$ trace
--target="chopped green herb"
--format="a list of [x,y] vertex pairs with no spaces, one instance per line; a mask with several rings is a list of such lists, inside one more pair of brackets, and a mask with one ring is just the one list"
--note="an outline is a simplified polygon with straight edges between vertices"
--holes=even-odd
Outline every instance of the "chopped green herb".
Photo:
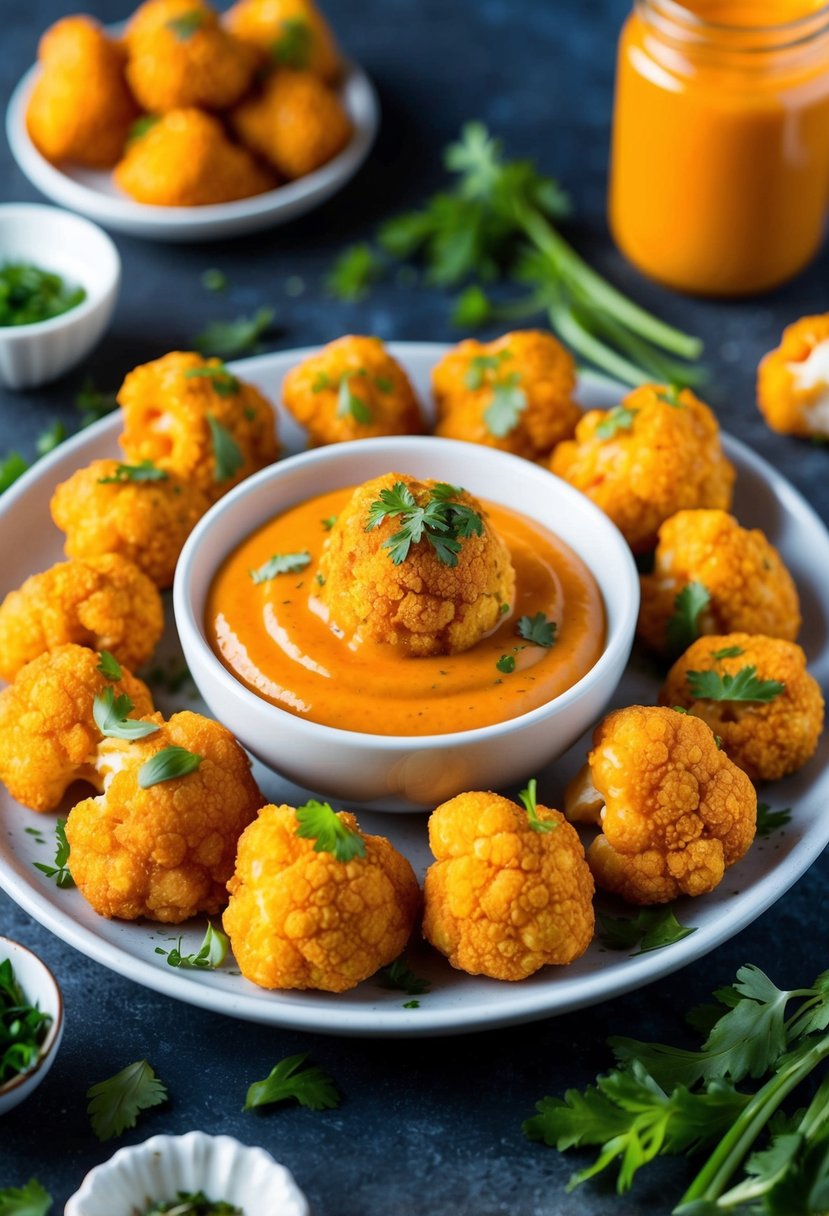
[[40,323],[62,315],[81,304],[88,295],[83,287],[69,287],[60,275],[43,270],[31,264],[6,263],[0,267],[0,327],[14,327]]
[[35,868],[48,877],[53,878],[58,888],[63,889],[69,889],[74,887],[75,883],[68,866],[70,854],[70,847],[65,834],[66,818],[61,818],[56,821],[55,830],[56,851],[53,865],[47,865],[43,863],[33,863]]
[[254,584],[259,584],[272,580],[281,575],[299,572],[306,568],[312,561],[311,553],[307,551],[285,554],[274,554],[270,559],[257,569],[248,571]]
[[710,603],[710,593],[703,584],[695,581],[690,583],[679,592],[674,602],[674,613],[667,623],[666,632],[667,647],[671,655],[680,655],[700,636],[700,616]]
[[696,928],[681,925],[670,907],[643,908],[632,917],[615,917],[598,913],[600,941],[613,950],[630,950],[635,946],[639,947],[635,954],[641,954],[676,943],[695,932]]
[[8,1187],[0,1189],[0,1216],[46,1216],[52,1207],[53,1201],[51,1196],[36,1179],[32,1178],[24,1187]]
[[217,268],[209,268],[202,273],[201,278],[202,287],[211,292],[218,293],[225,291],[229,284],[228,278],[224,271]]
[[193,344],[196,349],[205,356],[214,356],[224,360],[231,359],[252,353],[255,349],[260,338],[271,328],[276,313],[271,307],[262,307],[251,317],[241,317],[229,322],[214,322],[195,338]]
[[169,966],[182,969],[213,970],[221,966],[228,952],[229,941],[226,935],[209,922],[204,939],[197,952],[181,955],[181,938],[179,938],[176,946],[168,950],[161,947],[155,947],[155,953],[166,957],[166,961]]
[[502,617],[510,613],[510,606],[507,602],[500,605],[499,613]]
[[189,41],[197,31],[203,27],[207,15],[203,10],[194,9],[166,22],[166,27],[173,32],[179,41]]
[[516,663],[514,655],[508,654],[504,654],[496,661],[496,668],[504,674],[511,674],[515,671]]
[[198,769],[203,758],[179,746],[169,746],[152,755],[140,768],[138,774],[138,784],[143,790],[163,782],[187,776]]
[[638,411],[620,405],[612,408],[604,419],[597,425],[595,433],[598,438],[606,440],[616,437],[620,431],[632,431],[634,421]]
[[768,803],[760,802],[757,809],[756,837],[765,838],[784,827],[791,821],[792,815],[791,807],[778,810],[772,810]]
[[144,1212],[142,1216],[243,1216],[242,1209],[230,1203],[211,1200],[201,1190],[197,1192],[177,1191],[176,1199],[154,1203]]
[[491,319],[493,310],[490,300],[482,289],[478,286],[470,286],[459,295],[455,301],[451,318],[452,324],[460,328],[477,328],[483,325]]
[[657,394],[660,401],[664,402],[674,408],[684,408],[680,395],[682,390],[680,386],[672,384]]
[[86,1095],[89,1100],[87,1109],[93,1131],[100,1142],[119,1136],[126,1130],[135,1126],[138,1114],[142,1111],[163,1104],[167,1098],[166,1086],[158,1079],[149,1063],[143,1059],[127,1066],[112,1077],[91,1086]]
[[316,1111],[335,1109],[340,1105],[341,1097],[332,1078],[316,1066],[302,1067],[308,1057],[308,1052],[282,1059],[264,1080],[252,1084],[248,1090],[243,1110],[251,1110],[262,1106],[293,1099],[305,1108]]
[[224,363],[211,366],[190,368],[184,372],[185,379],[204,378],[210,380],[213,388],[217,395],[225,398],[237,395],[240,390],[240,384],[238,380],[228,369]]
[[688,671],[686,677],[689,689],[694,698],[719,701],[768,703],[780,695],[785,690],[785,683],[775,680],[763,680],[758,678],[755,665],[751,665],[740,669],[735,675],[723,674],[712,671]]
[[493,355],[478,355],[471,358],[464,378],[465,386],[474,392],[493,381],[489,373],[498,371],[504,362],[513,358],[512,352],[508,349],[504,349]]
[[35,446],[38,456],[43,457],[60,445],[66,437],[66,429],[64,423],[59,420],[54,420],[48,429],[38,435],[35,442]]
[[354,393],[351,387],[353,377],[345,376],[341,379],[338,394],[337,416],[342,417],[351,416],[356,422],[366,425],[373,421],[374,415],[370,406],[360,397]]
[[218,422],[212,415],[208,414],[207,421],[210,429],[215,461],[214,478],[215,482],[222,482],[233,477],[244,464],[245,458],[237,442],[228,429]]
[[302,838],[315,840],[314,851],[332,853],[338,862],[347,863],[355,858],[365,858],[365,844],[359,832],[352,829],[334,812],[330,804],[312,799],[296,810],[297,824],[296,835]]
[[326,289],[330,295],[345,302],[357,302],[366,296],[371,285],[379,276],[382,266],[376,254],[368,244],[363,243],[349,246],[337,258],[326,280]]
[[483,522],[480,515],[470,507],[451,500],[463,493],[461,488],[442,483],[435,484],[430,491],[430,496],[425,506],[420,507],[408,487],[403,482],[396,482],[393,488],[381,490],[379,499],[371,504],[365,531],[372,530],[389,518],[401,517],[402,527],[381,545],[388,549],[393,563],[398,565],[407,559],[412,544],[417,544],[425,538],[442,564],[452,567],[457,565],[462,540],[483,533]]
[[127,716],[134,708],[134,704],[127,694],[121,694],[116,697],[112,686],[106,686],[103,691],[95,696],[93,704],[93,718],[103,736],[131,741],[143,738],[160,730],[159,724],[137,719],[131,719]]
[[0,494],[6,490],[21,476],[28,470],[29,464],[18,452],[12,451],[0,460]]
[[330,531],[334,526],[339,516],[333,515],[321,520],[322,527],[327,531]]
[[388,394],[394,391],[394,382],[388,377],[378,375],[373,376],[373,383],[381,393]]
[[82,388],[76,395],[74,400],[76,408],[81,412],[81,427],[86,428],[114,411],[118,405],[116,393],[103,393],[96,388],[94,381],[91,377],[87,377],[84,381]]
[[431,981],[418,976],[409,968],[405,957],[401,957],[379,972],[380,985],[390,989],[402,991],[411,996],[423,995],[431,990]]
[[30,1070],[37,1062],[43,1042],[52,1019],[50,1015],[39,1010],[37,1006],[30,1003],[16,977],[11,960],[5,957],[0,963],[0,1086],[4,1085],[13,1077]]
[[531,617],[526,614],[517,621],[516,632],[524,639],[536,645],[546,648],[552,647],[556,641],[557,625],[554,621],[548,619],[544,613],[540,611]]
[[160,122],[160,115],[145,114],[138,118],[132,125],[127,135],[126,146],[129,147],[141,139]]
[[732,657],[738,657],[744,654],[743,648],[736,646],[731,646],[713,652],[711,657],[718,661]]
[[309,67],[313,42],[313,35],[309,24],[301,17],[283,18],[280,24],[281,33],[279,37],[271,46],[271,54],[278,64],[296,69],[305,69]]
[[532,830],[539,833],[548,833],[557,829],[559,823],[554,820],[542,820],[538,817],[537,806],[537,780],[532,778],[525,789],[520,792],[519,798],[527,812],[529,825]]
[[117,484],[151,482],[157,482],[168,480],[169,474],[165,470],[158,468],[151,460],[144,460],[135,465],[118,464],[112,475],[98,479],[98,484]]
[[520,386],[521,375],[517,372],[512,372],[493,384],[492,401],[483,414],[484,422],[490,434],[497,438],[503,438],[515,428],[522,412],[526,409],[528,402],[525,392]]
[[325,576],[319,572],[315,576],[315,580],[319,586],[324,586],[326,582]]

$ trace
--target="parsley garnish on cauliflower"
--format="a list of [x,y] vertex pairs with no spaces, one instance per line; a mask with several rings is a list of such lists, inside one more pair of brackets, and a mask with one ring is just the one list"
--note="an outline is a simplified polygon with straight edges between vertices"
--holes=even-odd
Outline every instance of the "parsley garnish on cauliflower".
[[278,65],[297,68],[306,68],[328,83],[336,86],[342,74],[341,58],[332,32],[313,0],[238,0],[225,14],[225,25],[238,38],[259,47],[263,57],[268,58]]
[[829,313],[801,318],[784,330],[780,345],[762,359],[758,368],[757,395],[759,408],[770,428],[779,433],[807,437],[829,438]]

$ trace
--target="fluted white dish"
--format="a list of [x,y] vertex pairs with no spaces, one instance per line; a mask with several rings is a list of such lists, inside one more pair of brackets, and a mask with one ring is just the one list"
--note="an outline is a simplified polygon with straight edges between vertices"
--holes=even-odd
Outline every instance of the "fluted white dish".
[[16,978],[29,1004],[35,1005],[52,1018],[34,1065],[28,1071],[16,1075],[0,1087],[0,1116],[11,1110],[31,1094],[43,1080],[54,1062],[63,1033],[64,1020],[62,993],[49,968],[29,949],[11,939],[0,936],[0,962],[9,958]]

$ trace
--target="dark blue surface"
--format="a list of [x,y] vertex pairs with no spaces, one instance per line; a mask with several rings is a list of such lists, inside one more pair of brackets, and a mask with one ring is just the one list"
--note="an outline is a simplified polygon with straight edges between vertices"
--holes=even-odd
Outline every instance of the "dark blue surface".
[[[827,964],[824,893],[829,867],[823,858],[774,909],[716,953],[666,981],[597,1008],[531,1026],[459,1039],[407,1043],[339,1040],[249,1026],[172,1002],[125,981],[64,946],[0,894],[0,931],[32,947],[54,968],[67,998],[67,1035],[53,1071],[32,1099],[0,1121],[0,1188],[38,1175],[61,1208],[88,1168],[108,1157],[116,1145],[98,1145],[87,1128],[84,1093],[91,1083],[146,1055],[170,1088],[171,1104],[150,1113],[120,1143],[135,1143],[156,1132],[221,1131],[264,1146],[293,1170],[318,1216],[423,1215],[526,1216],[665,1212],[682,1189],[687,1167],[671,1160],[652,1168],[623,1201],[603,1181],[566,1196],[564,1186],[577,1160],[525,1142],[519,1128],[539,1096],[586,1084],[609,1060],[602,1042],[611,1032],[671,1040],[682,1036],[681,1013],[748,961],[759,963],[784,985],[806,983]],[[0,451],[16,446],[31,456],[34,437],[54,416],[76,426],[72,395],[87,373],[103,388],[115,388],[129,367],[188,343],[210,317],[225,318],[266,303],[278,307],[277,348],[328,340],[348,330],[404,339],[452,340],[446,300],[424,290],[387,285],[358,306],[327,300],[321,282],[333,253],[345,243],[370,236],[375,220],[418,199],[440,180],[439,151],[466,119],[480,116],[504,139],[511,154],[531,156],[573,194],[577,217],[569,233],[594,264],[642,302],[707,340],[707,361],[713,373],[709,396],[725,427],[772,460],[829,519],[829,452],[771,435],[752,403],[754,370],[761,354],[776,343],[782,326],[799,315],[828,309],[827,255],[785,290],[763,300],[733,304],[686,301],[645,282],[623,262],[605,234],[604,199],[615,36],[627,9],[622,0],[584,0],[578,6],[539,0],[330,0],[329,12],[351,54],[365,65],[379,87],[385,119],[376,152],[360,176],[333,202],[291,227],[248,240],[203,247],[155,246],[118,236],[126,276],[117,315],[107,343],[68,380],[27,395],[0,394]],[[246,1087],[284,1055],[307,1050],[337,1078],[346,1098],[340,1111],[322,1114],[282,1108],[260,1116],[240,1113]],[[0,95],[4,98],[32,59],[39,31],[75,6],[50,0],[4,5]],[[0,197],[4,202],[37,198],[0,147]],[[212,265],[228,271],[232,286],[224,297],[209,296],[200,286],[200,273]],[[104,21],[126,14],[119,0],[95,0],[94,11]],[[297,299],[285,293],[286,279],[299,274],[307,290]],[[1,535],[0,559],[20,539]]]

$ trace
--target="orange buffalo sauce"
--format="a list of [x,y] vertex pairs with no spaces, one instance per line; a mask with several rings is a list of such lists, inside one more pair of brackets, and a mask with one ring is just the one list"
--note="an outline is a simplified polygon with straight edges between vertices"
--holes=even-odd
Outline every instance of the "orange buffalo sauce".
[[[486,503],[489,520],[508,546],[516,573],[515,603],[494,632],[464,654],[411,659],[391,645],[343,638],[325,621],[325,612],[315,595],[318,564],[327,533],[322,521],[338,514],[354,490],[340,489],[295,506],[255,531],[224,562],[211,585],[207,607],[207,633],[224,665],[255,693],[298,716],[341,729],[396,736],[452,733],[510,719],[545,703],[577,682],[596,663],[604,648],[605,622],[602,597],[589,570],[570,548],[540,525],[503,507]],[[256,585],[249,575],[277,553],[295,553],[307,550],[312,560],[301,572],[283,575]],[[529,643],[516,634],[517,619],[542,611],[557,624],[556,642],[550,649]],[[515,659],[514,672],[503,672],[496,666],[504,655]]]
[[820,244],[829,196],[829,6],[822,0],[637,0],[621,36],[618,60],[609,202],[611,230],[623,253],[646,274],[676,289],[700,294],[741,295],[768,289],[791,277],[811,259]]

